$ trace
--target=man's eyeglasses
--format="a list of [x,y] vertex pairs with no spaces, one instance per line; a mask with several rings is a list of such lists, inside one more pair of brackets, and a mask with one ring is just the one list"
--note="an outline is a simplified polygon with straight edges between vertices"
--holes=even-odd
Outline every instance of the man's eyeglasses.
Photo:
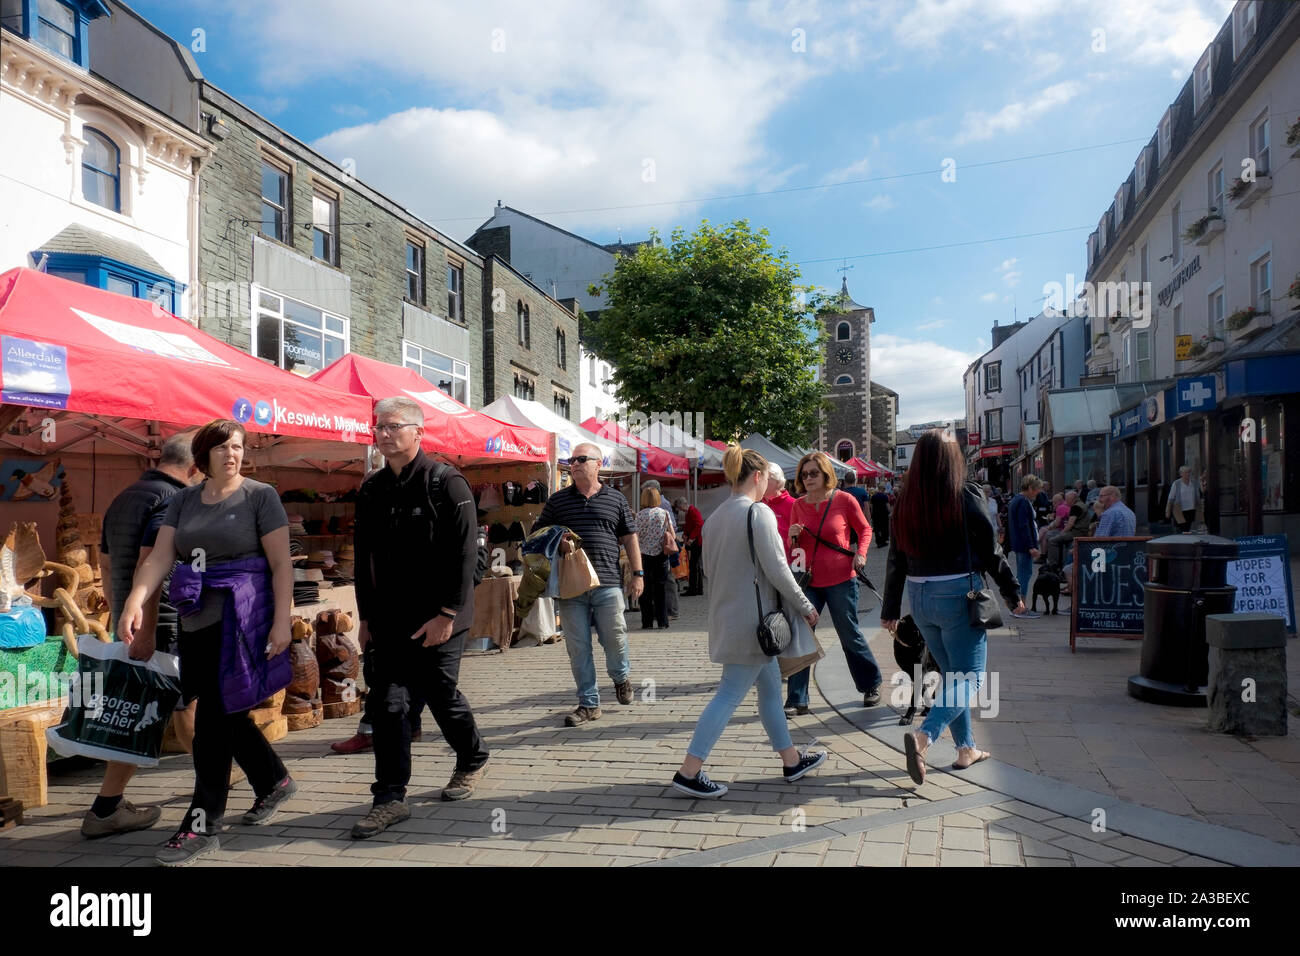
[[592,456],[584,456],[578,456],[570,459],[571,464],[577,464],[579,465],[584,464],[590,461],[597,461],[601,460]]
[[376,433],[385,434],[394,434],[407,427],[419,427],[419,425],[412,423],[397,423],[389,424],[377,424],[373,427]]

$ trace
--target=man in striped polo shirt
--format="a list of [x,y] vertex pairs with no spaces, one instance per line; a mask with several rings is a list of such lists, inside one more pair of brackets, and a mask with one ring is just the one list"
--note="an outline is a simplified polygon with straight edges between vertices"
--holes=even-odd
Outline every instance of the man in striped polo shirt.
[[630,596],[635,603],[644,589],[640,550],[633,526],[634,518],[626,499],[611,487],[602,484],[598,477],[602,454],[597,446],[582,443],[573,449],[570,464],[572,484],[549,497],[535,526],[563,525],[578,535],[601,585],[575,598],[556,600],[577,690],[578,707],[564,718],[566,726],[577,726],[601,717],[591,631],[593,621],[604,650],[608,674],[613,679],[618,702],[627,706],[633,699],[619,560],[619,544],[625,548],[632,569],[633,581]]

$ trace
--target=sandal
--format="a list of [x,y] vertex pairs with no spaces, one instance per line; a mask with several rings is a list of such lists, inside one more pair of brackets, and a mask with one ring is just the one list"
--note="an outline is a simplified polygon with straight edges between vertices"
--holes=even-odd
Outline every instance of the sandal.
[[905,733],[904,738],[904,746],[907,762],[908,773],[913,782],[919,786],[924,784],[926,776],[926,765],[924,759],[925,750],[917,748],[916,733]]
[[992,755],[987,751],[979,750],[975,748],[959,748],[958,755],[958,759],[961,760],[961,752],[965,750],[970,750],[974,752],[974,758],[968,763],[964,765],[955,762],[950,769],[953,771],[961,771],[967,769],[973,765],[989,759]]

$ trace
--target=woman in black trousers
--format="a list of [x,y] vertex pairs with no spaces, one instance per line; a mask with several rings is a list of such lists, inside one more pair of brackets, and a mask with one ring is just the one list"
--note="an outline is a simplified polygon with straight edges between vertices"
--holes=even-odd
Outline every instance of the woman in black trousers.
[[645,587],[640,599],[643,629],[652,629],[657,625],[666,630],[669,626],[669,586],[676,586],[669,567],[669,557],[664,550],[665,534],[671,530],[667,513],[661,506],[661,497],[658,489],[648,488],[642,491],[640,500],[641,510],[636,514],[635,524],[645,577]]

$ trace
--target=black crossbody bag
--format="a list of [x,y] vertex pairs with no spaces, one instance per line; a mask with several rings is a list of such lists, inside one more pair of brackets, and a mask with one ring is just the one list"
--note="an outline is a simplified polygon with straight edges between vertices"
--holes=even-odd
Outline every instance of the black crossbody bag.
[[968,604],[968,620],[972,627],[984,630],[1001,627],[1003,623],[1001,612],[991,590],[985,586],[982,573],[977,572],[972,558],[966,512],[965,489],[961,495],[961,504],[963,516],[963,530],[971,587],[966,596]]
[[777,609],[765,615],[762,607],[759,577],[761,570],[757,560],[753,539],[752,515],[753,505],[747,513],[747,529],[749,548],[755,571],[754,584],[759,620],[757,628],[757,639],[760,647],[764,654],[770,657],[779,655],[788,647],[792,638],[792,634],[789,623],[783,613],[779,589],[777,593]]

